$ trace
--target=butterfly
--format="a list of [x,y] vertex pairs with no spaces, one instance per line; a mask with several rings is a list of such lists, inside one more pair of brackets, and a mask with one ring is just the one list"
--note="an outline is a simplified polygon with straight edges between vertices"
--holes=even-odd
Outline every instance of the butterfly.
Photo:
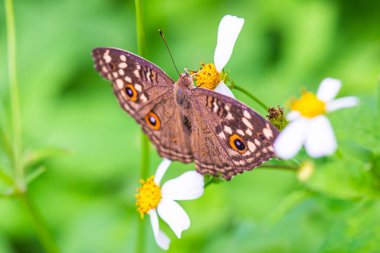
[[234,99],[210,90],[195,87],[191,75],[183,72],[175,83],[164,71],[149,61],[129,52],[120,49],[103,47],[93,49],[92,54],[96,69],[102,76],[113,83],[113,91],[119,102],[121,107],[134,118],[151,141],[155,145],[160,156],[185,163],[195,162],[195,167],[200,174],[209,174],[216,177],[221,176],[228,180],[233,176],[244,171],[253,169],[274,156],[273,143],[278,134],[278,130],[269,122],[249,107]]

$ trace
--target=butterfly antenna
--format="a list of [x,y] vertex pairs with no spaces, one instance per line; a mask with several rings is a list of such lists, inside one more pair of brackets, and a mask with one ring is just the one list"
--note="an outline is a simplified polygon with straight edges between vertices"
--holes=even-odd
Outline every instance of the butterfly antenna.
[[168,46],[167,42],[165,38],[162,30],[161,29],[157,30],[159,31],[160,35],[163,40],[168,51],[171,58],[171,59],[176,71],[177,71],[178,75],[180,75],[180,72],[179,72],[174,60],[170,50]]

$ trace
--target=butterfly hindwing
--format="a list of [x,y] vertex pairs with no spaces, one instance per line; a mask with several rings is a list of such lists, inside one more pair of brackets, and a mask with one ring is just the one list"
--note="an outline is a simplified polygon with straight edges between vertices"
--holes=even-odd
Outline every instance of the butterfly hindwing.
[[[194,119],[201,130],[199,130],[197,135],[192,136],[193,149],[202,153],[200,154],[194,153],[196,166],[202,174],[219,174],[228,179],[235,174],[241,173],[246,170],[251,170],[274,156],[273,149],[273,142],[279,131],[270,123],[257,113],[247,106],[236,100],[210,90],[199,88],[191,89],[192,93],[193,106],[198,107],[194,111],[196,115]],[[209,155],[203,155],[206,151]],[[205,145],[206,149],[201,150]]]
[[187,163],[193,161],[193,157],[190,144],[189,138],[180,126],[180,118],[179,109],[175,103],[172,95],[162,100],[156,102],[150,110],[144,110],[144,113],[141,113],[142,117],[138,119],[143,131],[145,132],[156,147],[160,156],[170,159]]

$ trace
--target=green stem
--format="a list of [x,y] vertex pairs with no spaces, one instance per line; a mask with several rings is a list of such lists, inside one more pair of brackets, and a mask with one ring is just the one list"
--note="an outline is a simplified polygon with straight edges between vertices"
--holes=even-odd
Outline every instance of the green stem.
[[142,4],[141,0],[135,0],[136,21],[136,26],[137,40],[138,54],[143,57],[145,56],[145,35],[143,19],[142,8]]
[[207,180],[207,181],[204,185],[204,189],[212,184],[217,183],[218,183],[222,180],[219,178],[217,178],[210,176],[209,180]]
[[[289,165],[273,165],[267,164],[269,165],[262,165],[256,168],[257,169],[274,169],[279,170],[296,172],[298,171],[298,167]],[[205,188],[215,183],[219,183],[224,181],[223,179],[215,177],[210,176],[210,178],[205,182],[204,187]]]
[[297,158],[291,158],[293,159],[289,160],[290,161],[296,165],[297,167],[301,166],[301,162],[296,159]]
[[5,133],[5,127],[6,126],[2,125],[0,127],[0,144],[3,149],[3,150],[7,156],[10,160],[11,164],[14,164],[13,160],[14,158],[12,147],[9,140],[7,135]]
[[[138,50],[138,54],[143,57],[145,56],[145,36],[143,19],[142,2],[141,0],[135,0],[136,23],[137,43]],[[149,156],[150,146],[148,138],[141,132],[141,144],[142,148],[141,159],[140,178],[145,180],[148,176],[150,163]],[[146,231],[145,226],[145,222],[142,218],[138,222],[138,228],[136,246],[136,253],[145,253],[145,241],[146,237],[145,233]]]
[[[379,122],[380,118],[380,76],[378,81],[377,88],[377,114],[376,119],[377,117],[377,122]],[[379,131],[377,131],[379,134],[380,130],[380,124],[377,124],[377,130]]]
[[58,248],[50,234],[44,221],[40,213],[36,207],[33,204],[27,194],[28,193],[20,193],[20,195],[18,195],[20,200],[24,206],[28,211],[31,217],[39,238],[45,250],[45,252],[52,253],[58,253],[60,252]]
[[241,87],[236,85],[237,84],[232,83],[231,88],[234,89],[241,91],[243,93],[249,97],[262,107],[265,111],[268,111],[269,107],[270,106],[268,106],[255,96],[253,95],[245,89]]
[[[60,253],[54,241],[50,235],[40,214],[28,197],[26,191],[25,193],[26,188],[24,180],[24,170],[22,152],[22,138],[21,121],[18,82],[17,83],[16,56],[16,40],[15,23],[13,1],[11,0],[5,0],[6,23],[7,27],[7,42],[8,64],[8,71],[10,86],[10,100],[11,114],[12,136],[12,141],[13,145],[12,152],[12,159],[14,171],[15,187],[15,196],[17,196],[23,204],[29,213],[36,228],[38,236],[46,252],[51,253]],[[3,143],[6,139],[2,138]]]
[[296,172],[298,169],[297,167],[286,165],[262,165],[256,168],[259,169],[270,169],[283,170]]
[[24,174],[22,162],[22,150],[21,127],[21,119],[20,112],[19,93],[17,80],[16,63],[16,45],[15,24],[13,3],[12,0],[5,0],[6,21],[7,27],[7,38],[8,68],[8,72],[10,84],[10,92],[11,114],[11,118],[13,134],[13,159],[15,174],[15,178],[17,186],[22,189],[24,188],[23,175]]
[[145,234],[146,229],[145,228],[145,223],[146,225],[145,219],[140,219],[140,215],[139,217],[138,226],[137,234],[136,249],[136,253],[141,253],[145,252],[145,244],[146,232]]
[[140,179],[144,179],[148,178],[149,174],[150,159],[149,156],[150,145],[149,140],[146,135],[142,132],[141,135],[141,143],[142,147],[141,162],[140,175]]

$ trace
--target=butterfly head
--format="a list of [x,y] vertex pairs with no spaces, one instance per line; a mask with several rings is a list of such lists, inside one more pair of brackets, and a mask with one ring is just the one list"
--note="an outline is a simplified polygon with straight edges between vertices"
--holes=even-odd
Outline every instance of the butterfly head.
[[177,82],[175,83],[179,86],[177,87],[184,87],[189,88],[194,87],[193,80],[192,76],[190,75],[186,69],[184,70],[186,71],[185,73],[181,73],[179,78]]

